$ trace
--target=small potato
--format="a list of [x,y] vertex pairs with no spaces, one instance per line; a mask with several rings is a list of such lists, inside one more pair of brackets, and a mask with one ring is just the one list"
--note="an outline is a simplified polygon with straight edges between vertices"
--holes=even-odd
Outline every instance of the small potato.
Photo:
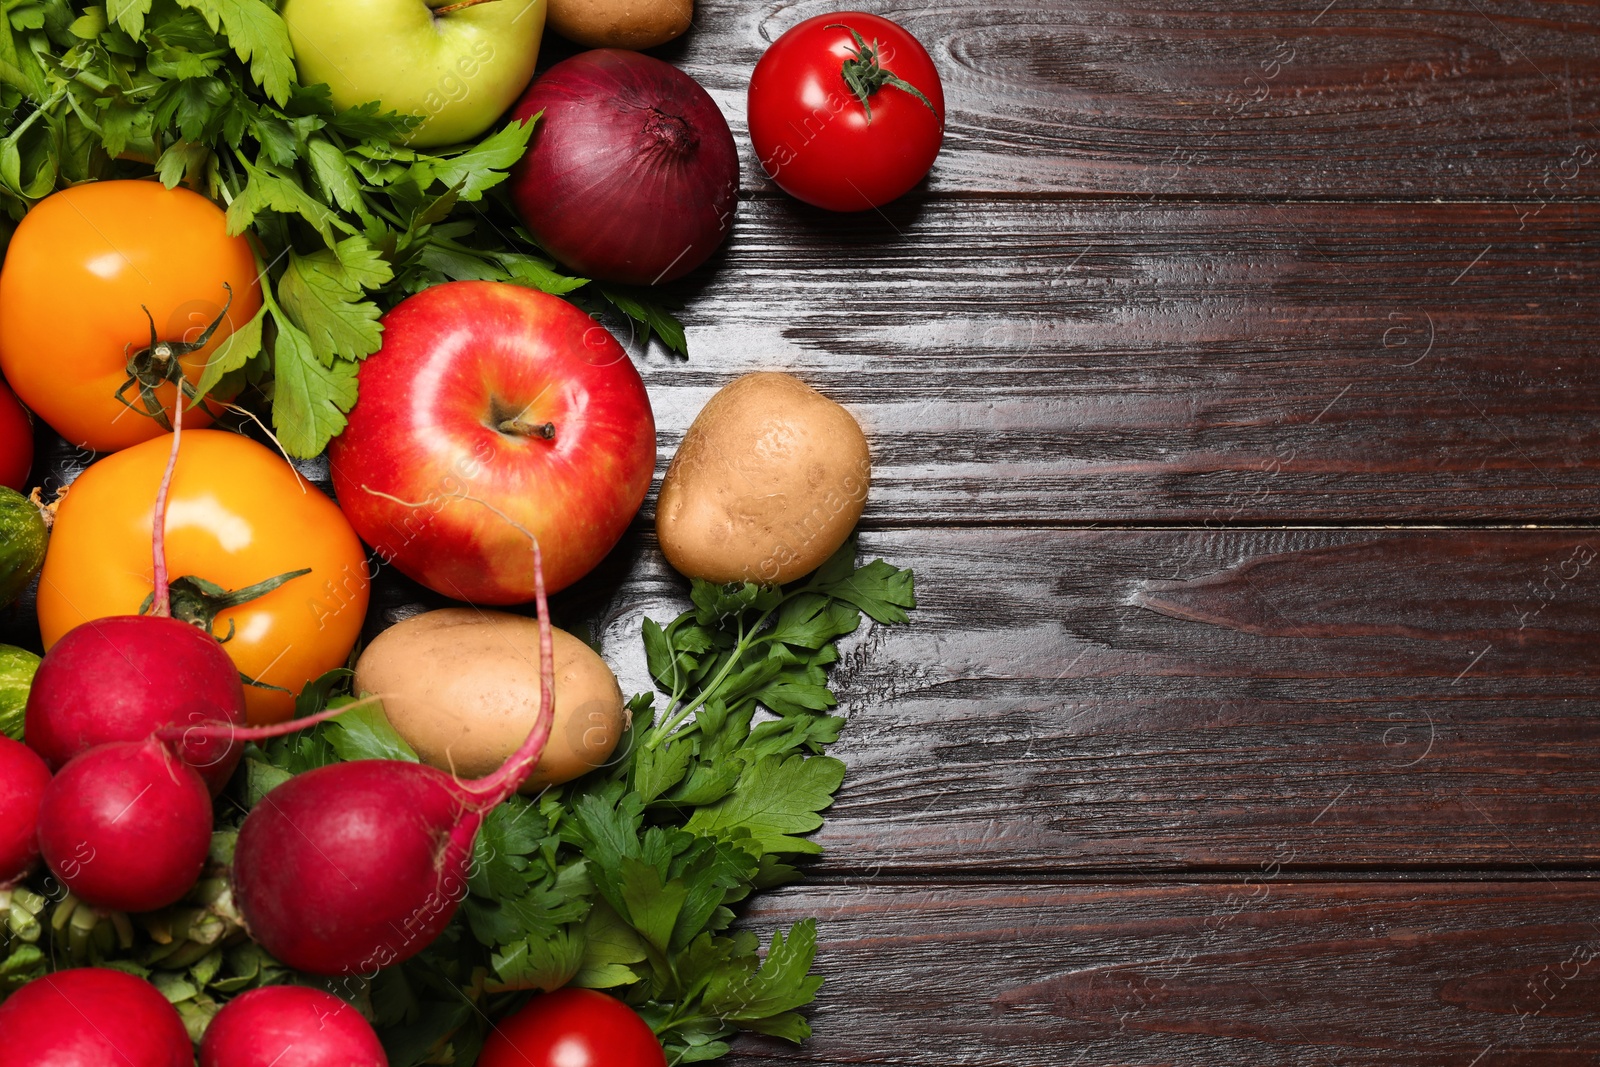
[[[426,763],[467,778],[477,778],[492,772],[522,744],[533,724],[540,704],[539,633],[535,619],[504,613],[452,607],[415,616],[380,633],[356,664],[355,690],[380,695],[388,720]],[[577,637],[554,629],[555,721],[547,747],[521,792],[534,794],[546,786],[567,782],[607,762],[630,721],[617,680],[603,660]]]
[[788,374],[765,372],[742,376],[715,394],[689,428],[663,480],[658,499],[657,534],[666,559],[684,575],[718,582],[747,581],[780,585],[815,570],[845,542],[862,513],[870,481],[871,464],[866,438],[854,418],[842,407]]
[[693,0],[549,0],[547,7],[547,25],[562,36],[576,43],[596,48],[611,47],[638,50],[654,47],[680,36],[690,25],[693,13]]

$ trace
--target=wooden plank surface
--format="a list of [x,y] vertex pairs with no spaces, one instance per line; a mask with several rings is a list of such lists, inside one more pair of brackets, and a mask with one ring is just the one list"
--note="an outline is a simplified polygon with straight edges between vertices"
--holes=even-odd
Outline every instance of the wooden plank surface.
[[1600,325],[1590,292],[1600,272],[1600,204],[1552,209],[1522,225],[1513,205],[1328,205],[940,202],[894,209],[888,219],[797,217],[787,205],[747,204],[724,262],[685,295],[692,356],[685,364],[654,353],[645,370],[662,429],[663,463],[706,398],[738,372],[788,367],[849,406],[868,428],[877,467],[867,522],[1316,522],[1583,518],[1600,500],[1600,363],[1585,356]]
[[[756,899],[745,921],[758,930],[820,914],[826,986],[805,1048],[746,1039],[729,1063],[970,1067],[1397,1065],[1416,1067],[1573,1067],[1600,1062],[1600,889],[1600,372],[1593,280],[1600,275],[1600,8],[1575,1],[1453,0],[1426,7],[1318,0],[1297,7],[1201,1],[1178,8],[1078,1],[872,5],[926,41],[943,74],[950,107],[946,148],[926,185],[883,212],[834,217],[787,201],[761,174],[743,127],[748,72],[768,40],[830,3],[749,6],[703,0],[690,35],[660,51],[709,86],[741,144],[745,200],[728,250],[664,294],[682,304],[693,355],[686,363],[634,345],[661,423],[662,466],[710,393],[748,369],[790,368],[852,408],[869,430],[878,466],[862,550],[917,569],[921,603],[910,628],[866,630],[850,643],[835,682],[851,722],[836,750],[850,768],[805,884]],[[682,609],[684,587],[654,549],[647,511],[615,555],[556,605],[565,622],[598,634],[628,691],[647,688],[638,627]],[[381,572],[368,634],[440,599]],[[85,461],[42,433],[44,481],[60,486]],[[27,602],[0,618],[0,639],[30,640]]]
[[[655,346],[640,357],[660,427],[662,469],[703,402],[732,376],[755,369],[790,369],[850,407],[868,428],[877,465],[867,524],[1186,522],[1586,521],[1600,504],[1600,362],[1590,357],[1600,318],[1591,290],[1600,273],[1600,204],[1554,208],[1520,226],[1513,205],[1340,205],[956,202],[896,207],[889,218],[799,218],[786,206],[747,203],[728,253],[672,293],[682,301],[693,356],[685,363]],[[84,462],[41,437],[46,467]]]
[[[1168,7],[1086,0],[949,5],[893,0],[870,9],[902,23],[926,45],[941,73],[948,105],[946,146],[924,190],[931,194],[997,193],[1409,198],[1492,197],[1552,203],[1599,194],[1600,21],[1593,4],[1526,0],[1452,0],[1423,7],[1364,0],[1312,0],[1287,6],[1252,0],[1209,0]],[[659,51],[707,85],[728,117],[743,151],[746,192],[764,195],[774,191],[748,149],[744,117],[749,72],[769,41],[804,18],[839,9],[826,0],[760,5],[700,0],[690,34]]]
[[[864,872],[1107,869],[1250,868],[1265,844],[1293,850],[1295,867],[1420,868],[1593,864],[1600,856],[1600,721],[1593,712],[1600,694],[1600,540],[1593,531],[1072,531],[1028,530],[889,531],[864,538],[861,550],[917,569],[920,606],[910,628],[872,630],[847,656],[838,683],[851,723],[836,750],[851,770],[819,839],[829,851],[830,869]],[[678,583],[645,551],[594,620],[628,687],[646,686],[636,634],[645,611],[664,621],[681,601]]]
[[[851,724],[836,749],[852,770],[819,838],[835,871],[879,872],[1236,869],[1250,866],[1263,841],[1285,846],[1295,868],[1575,867],[1600,860],[1600,719],[1593,714],[1600,687],[1600,530],[1241,529],[1087,530],[946,528],[873,530],[860,550],[916,569],[921,604],[909,628],[870,630],[858,639],[834,679]],[[666,566],[648,533],[636,530],[594,576],[557,600],[558,620],[596,635],[628,692],[649,690],[639,633],[645,615],[664,623],[686,606],[683,581]],[[367,636],[416,611],[449,603],[389,570],[379,571]],[[0,638],[30,643],[26,600]]]
[[963,886],[865,883],[809,886],[762,898],[752,918],[760,928],[821,915],[821,966],[829,976],[813,1015],[817,1035],[804,1050],[756,1040],[741,1042],[728,1067],[798,1062],[830,1067],[854,1064],[942,1067],[1213,1067],[1587,1067],[1600,1059],[1600,938],[1593,883],[1542,880],[1484,885],[1440,883],[1297,883],[1278,876],[1269,846],[1252,877],[1231,883],[990,884]]
[[[833,681],[850,724],[833,751],[849,765],[845,786],[818,836],[830,875],[979,874],[986,872],[1251,870],[1265,847],[1284,850],[1289,869],[1571,869],[1600,861],[1600,721],[1593,713],[1600,690],[1600,536],[1594,531],[1195,530],[1107,531],[947,529],[870,532],[860,550],[916,569],[920,604],[909,627],[866,629],[849,642]],[[685,608],[684,583],[665,566],[650,537],[633,534],[599,571],[554,602],[559,624],[593,633],[628,693],[650,689],[639,633],[645,615],[664,623]],[[449,603],[384,570],[375,588],[368,635],[415,612]]]

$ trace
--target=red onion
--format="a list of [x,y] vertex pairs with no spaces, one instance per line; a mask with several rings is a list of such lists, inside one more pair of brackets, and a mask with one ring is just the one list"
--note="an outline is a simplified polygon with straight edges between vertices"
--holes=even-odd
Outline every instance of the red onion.
[[519,120],[544,111],[528,152],[512,172],[511,196],[528,229],[551,254],[577,273],[598,280],[631,284],[654,284],[681,277],[705,261],[729,233],[737,199],[739,168],[733,137],[714,101],[698,83],[666,62],[628,50],[602,49],[582,53],[553,66],[531,86],[514,111]]

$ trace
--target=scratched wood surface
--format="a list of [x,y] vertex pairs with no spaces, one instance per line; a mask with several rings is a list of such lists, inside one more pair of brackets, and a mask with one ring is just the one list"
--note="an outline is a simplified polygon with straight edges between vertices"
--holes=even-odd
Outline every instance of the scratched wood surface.
[[1583,519],[1600,499],[1600,363],[1585,356],[1600,328],[1592,287],[1600,272],[1600,204],[1551,209],[1517,227],[1522,204],[1143,204],[1119,200],[909,202],[882,217],[830,216],[781,202],[746,203],[724,262],[683,294],[696,355],[685,365],[650,358],[646,374],[663,430],[664,459],[705,399],[735,373],[789,367],[851,407],[868,427],[876,460],[869,523],[1018,522],[1329,522],[1413,520]]
[[[828,875],[979,876],[992,872],[1251,870],[1265,845],[1284,848],[1291,870],[1574,869],[1600,861],[1600,730],[1600,597],[1600,538],[1596,531],[1340,530],[1073,530],[944,528],[867,532],[859,550],[916,569],[920,601],[912,626],[862,633],[848,645],[835,681],[852,724],[835,749],[852,771],[820,834]],[[599,636],[627,692],[650,688],[638,634],[645,615],[665,624],[684,605],[683,587],[645,534],[632,538],[601,572],[556,602],[557,615]],[[443,600],[390,577],[372,608],[374,629]]]
[[852,882],[812,886],[757,905],[759,920],[774,924],[818,914],[828,935],[819,962],[831,978],[813,1015],[818,1034],[802,1053],[768,1042],[747,1042],[737,1064],[887,1064],[935,1067],[1126,1067],[1153,1065],[1252,1067],[1311,1064],[1345,1067],[1588,1067],[1595,1062],[1600,930],[1594,923],[1595,883],[1565,879],[1471,884],[1439,882],[1298,882],[1281,877],[1270,845],[1251,877],[1219,883],[1132,879],[1086,884],[1012,882],[966,885]]
[[[1537,204],[1593,196],[1599,191],[1600,29],[1592,3],[1525,0],[1448,0],[1423,6],[1368,0],[1314,0],[1286,5],[1254,0],[1200,0],[1179,5],[1149,5],[1100,0],[1001,0],[993,3],[890,0],[868,7],[912,29],[939,66],[949,108],[947,143],[925,191],[934,195],[1079,193],[1188,198],[1199,195],[1337,198],[1516,198]],[[841,9],[829,0],[755,4],[700,0],[694,30],[659,52],[707,84],[743,142],[747,74],[769,42],[801,19]],[[773,189],[747,153],[745,183],[756,193]]]
[[[1175,8],[1058,0],[871,5],[921,37],[943,73],[950,110],[946,148],[926,185],[881,213],[834,217],[786,201],[761,175],[744,139],[744,82],[767,40],[829,4],[701,2],[691,34],[658,52],[707,84],[742,144],[745,199],[729,249],[665,294],[680,304],[694,355],[687,364],[634,345],[659,417],[662,468],[695,412],[719,385],[747,369],[790,368],[851,407],[869,430],[878,468],[861,550],[917,569],[922,603],[909,628],[858,634],[836,675],[851,725],[836,749],[850,770],[804,884],[761,897],[746,918],[757,930],[820,914],[824,987],[808,1046],[742,1040],[728,1062],[1031,1067],[1402,1064],[1411,1067],[1566,1067],[1600,1062],[1600,597],[1600,367],[1593,358],[1600,256],[1600,16],[1592,3],[1456,0],[1424,7],[1318,0],[1300,7],[1205,0]],[[650,501],[638,526],[595,575],[558,600],[559,614],[599,635],[627,690],[645,688],[639,620],[671,616],[685,600],[649,536]],[[440,601],[386,571],[378,580],[368,633]],[[36,481],[60,487],[85,461],[42,430]],[[34,643],[27,601],[0,617],[0,639]]]

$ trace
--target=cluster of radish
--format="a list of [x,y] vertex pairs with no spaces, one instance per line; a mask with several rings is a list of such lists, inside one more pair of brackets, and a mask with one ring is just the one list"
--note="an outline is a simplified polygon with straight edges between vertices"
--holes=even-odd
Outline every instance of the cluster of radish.
[[[213,635],[170,616],[164,549],[165,502],[181,439],[181,410],[175,414],[172,452],[154,510],[154,607],[150,614],[100,619],[74,629],[53,646],[38,670],[28,701],[24,745],[0,736],[0,889],[22,880],[42,857],[51,874],[84,905],[108,911],[146,912],[177,902],[197,883],[210,850],[213,799],[238,765],[244,743],[307,726],[332,712],[273,727],[246,728],[242,684],[234,664]],[[515,792],[539,760],[553,722],[553,645],[537,541],[533,550],[541,651],[541,707],[530,735],[494,774],[469,782],[424,765],[383,759],[335,764],[291,778],[262,798],[240,828],[229,881],[250,936],[289,967],[319,975],[369,974],[420,952],[446,927],[464,894],[476,834],[486,812]],[[0,1005],[0,1051],[33,1050],[13,1062],[92,1067],[114,1062],[153,1067],[192,1063],[192,1048],[176,1012],[151,985],[122,972],[86,967],[40,977]],[[213,1021],[202,1046],[201,1064],[272,1064],[291,1044],[296,1065],[384,1063],[372,1028],[341,1000],[313,989],[257,989],[231,1002]]]

